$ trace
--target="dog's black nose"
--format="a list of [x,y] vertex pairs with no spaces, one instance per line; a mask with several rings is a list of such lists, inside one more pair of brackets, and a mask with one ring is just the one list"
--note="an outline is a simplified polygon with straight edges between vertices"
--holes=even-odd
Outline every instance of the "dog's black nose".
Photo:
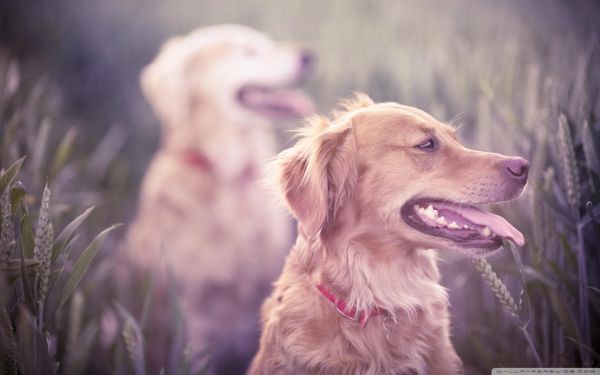
[[527,180],[529,167],[529,162],[522,158],[511,158],[504,162],[504,165],[509,176],[512,178],[523,182]]
[[306,70],[310,69],[314,61],[314,57],[312,53],[311,52],[307,50],[303,50],[300,54],[300,63],[302,70]]

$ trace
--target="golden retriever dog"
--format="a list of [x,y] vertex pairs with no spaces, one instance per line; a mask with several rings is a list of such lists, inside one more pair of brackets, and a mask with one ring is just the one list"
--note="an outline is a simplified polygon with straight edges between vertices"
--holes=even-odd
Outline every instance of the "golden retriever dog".
[[236,25],[220,25],[198,29],[189,34],[167,41],[156,58],[141,73],[142,91],[162,124],[163,132],[159,149],[150,164],[142,183],[138,213],[130,229],[126,242],[128,253],[141,268],[156,271],[163,261],[173,273],[182,302],[183,315],[187,323],[188,341],[193,351],[210,349],[217,364],[221,355],[229,359],[240,353],[247,356],[246,365],[257,348],[260,305],[269,292],[271,283],[278,275],[291,242],[292,227],[283,210],[272,205],[269,192],[259,183],[266,164],[277,152],[272,123],[274,119],[302,117],[313,112],[312,100],[300,90],[291,88],[302,80],[310,68],[312,57],[306,50],[274,41],[264,34],[247,27]]
[[277,182],[286,205],[298,221],[298,237],[272,294],[264,303],[262,313],[263,327],[259,350],[252,363],[249,374],[453,374],[462,372],[462,364],[450,341],[447,293],[440,284],[435,249],[459,250],[471,254],[486,254],[500,248],[503,237],[523,246],[524,236],[503,218],[475,207],[480,205],[510,200],[519,195],[527,181],[528,163],[525,159],[467,149],[458,142],[454,129],[419,109],[394,103],[374,104],[367,96],[359,95],[334,114],[334,119],[312,118],[296,145],[280,154],[276,161],[278,172]]

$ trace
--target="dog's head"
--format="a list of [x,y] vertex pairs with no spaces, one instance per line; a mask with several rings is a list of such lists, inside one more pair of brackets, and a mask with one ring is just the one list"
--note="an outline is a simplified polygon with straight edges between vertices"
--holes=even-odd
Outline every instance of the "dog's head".
[[164,124],[174,126],[192,122],[200,115],[212,110],[209,116],[222,116],[208,120],[247,124],[273,117],[298,117],[307,115],[313,111],[312,100],[300,91],[287,88],[303,79],[312,66],[312,55],[306,50],[274,42],[264,34],[245,26],[233,25],[220,25],[198,29],[186,36],[173,38],[165,43],[156,59],[141,72],[141,84],[144,94]]
[[307,238],[324,240],[345,231],[357,236],[372,234],[392,237],[414,248],[436,248],[466,250],[470,253],[486,253],[501,247],[503,237],[523,246],[524,236],[503,218],[479,209],[474,206],[511,200],[519,195],[527,181],[528,163],[525,159],[468,149],[458,142],[453,128],[418,109],[393,103],[374,104],[367,96],[360,95],[353,101],[347,102],[343,110],[335,113],[335,119],[313,118],[301,133],[299,143],[279,156],[280,170],[279,182],[287,205],[299,222],[300,233]]

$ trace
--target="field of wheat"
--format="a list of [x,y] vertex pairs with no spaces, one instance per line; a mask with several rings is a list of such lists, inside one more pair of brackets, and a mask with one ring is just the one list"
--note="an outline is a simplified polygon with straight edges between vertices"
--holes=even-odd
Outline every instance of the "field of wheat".
[[[519,250],[507,244],[501,254],[486,260],[442,255],[441,270],[451,298],[452,338],[468,374],[488,374],[494,367],[600,367],[600,27],[600,7],[592,1],[480,1],[304,1],[274,2],[266,0],[235,2],[178,0],[171,2],[128,0],[91,3],[68,0],[38,6],[28,1],[9,0],[0,9],[0,249],[0,369],[7,374],[157,373],[146,369],[144,342],[153,333],[145,322],[152,305],[153,277],[144,275],[124,294],[111,278],[112,260],[120,241],[135,210],[138,184],[158,139],[158,124],[141,96],[137,82],[140,69],[149,62],[164,39],[202,25],[233,22],[247,24],[286,40],[298,40],[315,52],[318,66],[307,86],[322,112],[353,91],[365,91],[377,100],[391,100],[414,105],[458,126],[461,141],[475,148],[525,157],[532,163],[526,192],[516,202],[494,208],[524,233],[528,243]],[[188,374],[192,364],[210,362],[210,350],[197,357],[190,356],[178,333],[182,326],[177,309],[177,289],[173,289],[171,322],[173,336],[170,360],[163,368],[165,374]],[[282,148],[286,146],[293,123],[285,123],[279,132]]]

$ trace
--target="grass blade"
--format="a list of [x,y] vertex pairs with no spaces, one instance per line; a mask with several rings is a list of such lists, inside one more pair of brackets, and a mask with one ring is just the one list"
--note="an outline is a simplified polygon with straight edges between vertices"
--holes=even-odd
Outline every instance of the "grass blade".
[[592,349],[592,348],[570,337],[565,337],[565,339],[570,341],[574,343],[579,347],[581,351],[584,351],[592,355],[597,363],[600,363],[600,354]]
[[84,299],[81,292],[76,292],[71,300],[70,305],[69,321],[67,326],[65,358],[62,371],[66,374],[80,374],[84,373],[85,367],[90,354],[91,349],[98,332],[98,326],[96,322],[89,323],[82,331],[81,329],[84,316]]
[[18,346],[14,335],[12,323],[8,314],[5,308],[0,309],[0,338],[2,341],[2,350],[4,353],[3,358],[0,358],[0,363],[2,363],[6,374],[16,375],[18,372]]
[[589,286],[587,287],[589,294],[592,308],[593,307],[596,311],[596,315],[597,313],[600,317],[600,289]]
[[110,232],[122,225],[120,224],[115,224],[101,232],[88,246],[82,253],[75,263],[73,270],[62,291],[60,300],[56,308],[59,309],[72,295],[85,274],[91,263],[95,257],[102,244]]
[[66,133],[59,145],[50,168],[49,179],[51,182],[57,176],[65,164],[66,161],[70,155],[72,150],[77,131],[76,127],[71,127]]
[[26,197],[27,193],[25,189],[20,181],[17,181],[10,187],[9,198],[12,209],[12,215],[15,215],[19,204],[22,200],[22,199]]
[[571,337],[572,337],[579,341],[581,340],[581,335],[573,313],[566,304],[563,299],[556,290],[547,289],[551,304],[553,310],[557,318],[565,332]]
[[35,357],[34,332],[32,325],[33,321],[31,314],[24,308],[19,310],[16,328],[16,336],[18,344],[20,362],[19,360],[19,372],[24,375],[34,374],[34,370],[36,363],[34,359]]
[[93,210],[94,210],[95,206],[92,206],[87,209],[80,215],[68,224],[58,236],[55,241],[52,251],[51,262],[54,262],[67,245],[71,239],[74,232],[80,226],[82,222],[86,220]]
[[21,226],[20,230],[21,234],[21,248],[24,258],[29,259],[33,259],[34,255],[35,241],[34,243],[33,229],[29,217],[27,213],[23,213],[21,221]]
[[136,375],[145,375],[145,367],[144,344],[143,335],[140,326],[133,316],[123,307],[119,304],[115,302],[115,307],[124,320],[125,322],[122,334],[123,341],[130,360],[134,368]]
[[19,172],[24,161],[26,157],[24,156],[12,164],[0,178],[0,194],[3,194],[6,189],[12,182],[16,176]]
[[49,118],[45,118],[40,125],[34,147],[32,151],[31,166],[33,173],[33,180],[35,184],[39,186],[43,181],[44,164],[46,157],[49,141],[50,143],[49,135],[51,131],[51,124]]
[[22,249],[20,253],[21,255],[21,273],[23,284],[24,293],[31,310],[35,314],[37,314],[37,307],[35,301],[35,297],[33,293],[33,288],[31,284],[29,273],[27,272],[26,265],[26,261],[24,256],[24,252]]
[[154,292],[154,273],[148,272],[146,275],[146,279],[144,284],[143,291],[144,297],[142,311],[140,321],[140,326],[142,331],[144,331],[146,327],[147,320],[150,312],[153,299]]

